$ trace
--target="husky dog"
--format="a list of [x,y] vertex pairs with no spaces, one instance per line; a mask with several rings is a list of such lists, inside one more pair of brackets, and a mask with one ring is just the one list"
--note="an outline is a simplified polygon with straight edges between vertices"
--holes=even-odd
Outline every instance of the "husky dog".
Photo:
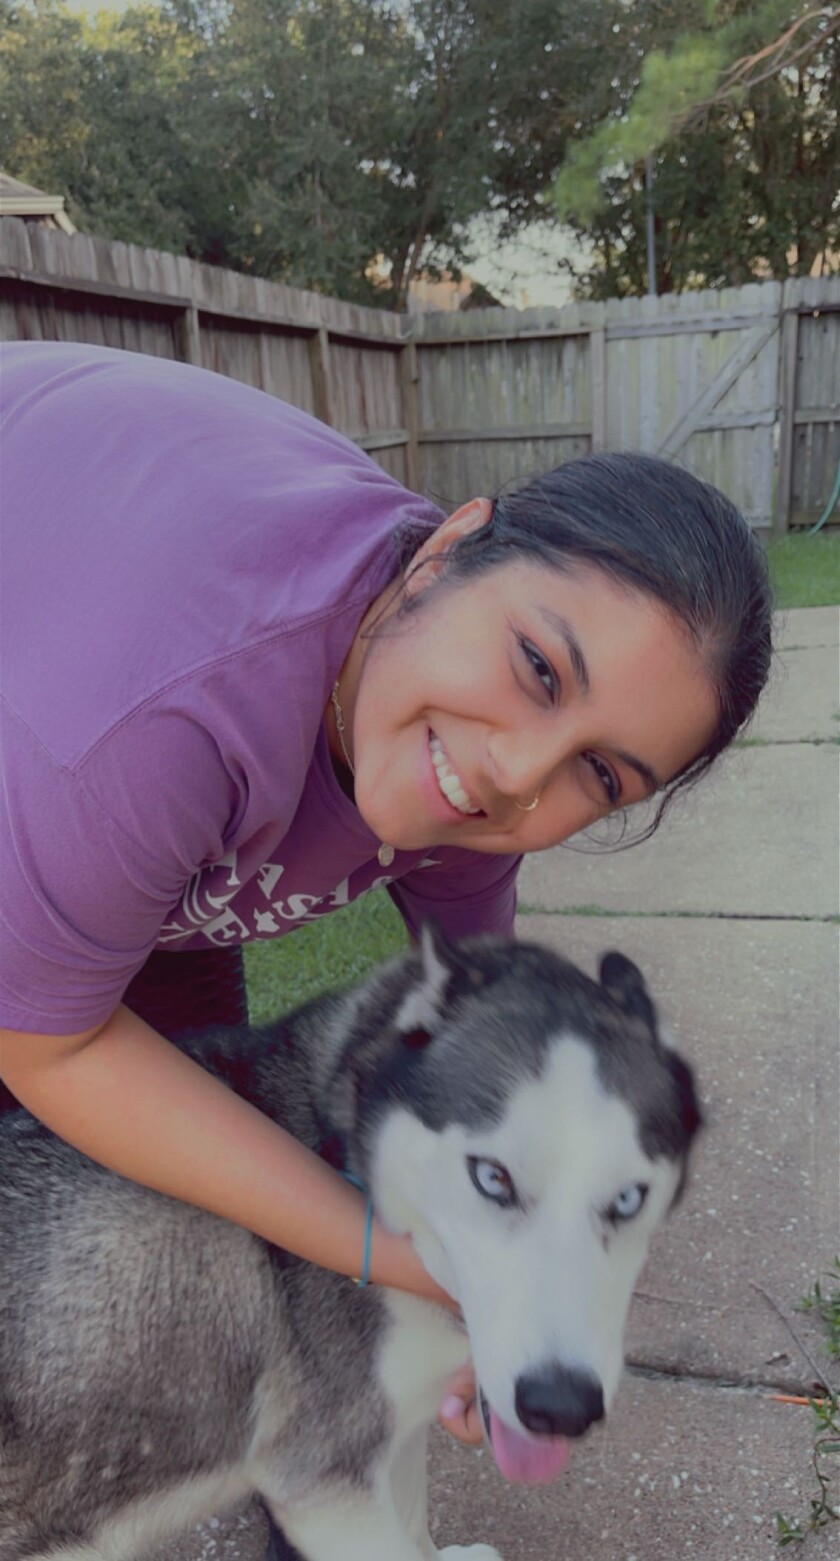
[[655,1011],[639,970],[618,953],[602,959],[599,985],[543,947],[486,939],[454,948],[428,930],[420,950],[394,959],[353,992],[323,997],[266,1030],[215,1031],[184,1044],[189,1054],[314,1149],[365,1181],[378,1217],[392,1230],[409,1234],[428,1269],[459,1303],[461,1315],[401,1293],[366,1287],[298,1260],[237,1226],[124,1180],[66,1145],[21,1109],[0,1122],[0,1561],[127,1561],[249,1493],[258,1493],[307,1561],[429,1561],[436,1556],[501,1561],[489,1545],[435,1549],[426,1528],[425,1436],[451,1372],[473,1357],[491,1452],[508,1479],[537,1483],[557,1476],[575,1439],[603,1417],[621,1374],[623,1330],[632,1290],[653,1232],[681,1191],[700,1115],[689,1068],[658,1036]]

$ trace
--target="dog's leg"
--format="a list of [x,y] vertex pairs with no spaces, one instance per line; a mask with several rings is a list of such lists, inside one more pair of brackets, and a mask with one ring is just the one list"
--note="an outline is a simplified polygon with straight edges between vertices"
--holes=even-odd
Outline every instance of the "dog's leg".
[[289,1539],[308,1561],[430,1561],[438,1552],[421,1548],[406,1530],[399,1515],[387,1504],[380,1504],[373,1495],[368,1499],[322,1504],[317,1507],[277,1509],[273,1515]]
[[388,1481],[394,1506],[407,1531],[428,1561],[435,1561],[438,1555],[429,1535],[427,1509],[427,1427],[423,1425],[404,1440],[392,1460],[388,1473]]
[[438,1552],[428,1532],[427,1499],[426,1426],[422,1426],[406,1437],[381,1472],[375,1492],[354,1501],[321,1502],[317,1508],[295,1508],[276,1515],[289,1539],[299,1548],[306,1561],[503,1561],[498,1552],[488,1545],[450,1546]]
[[481,1544],[471,1546],[448,1546],[443,1550],[436,1553],[440,1561],[503,1561],[501,1555],[495,1548]]
[[394,1504],[407,1531],[414,1540],[426,1561],[489,1561],[503,1561],[497,1551],[491,1547],[480,1545],[470,1547],[450,1546],[439,1552],[434,1545],[428,1532],[427,1501],[427,1431],[424,1425],[404,1441],[391,1465],[389,1477]]
[[486,1545],[446,1547],[442,1552],[435,1548],[427,1532],[418,1537],[405,1529],[402,1513],[394,1510],[389,1501],[379,1502],[373,1494],[369,1499],[320,1505],[316,1508],[275,1509],[274,1516],[290,1540],[308,1561],[504,1561],[495,1549]]
[[503,1561],[495,1548],[481,1544],[470,1546],[449,1546],[440,1552],[434,1545],[428,1531],[427,1502],[427,1428],[423,1426],[405,1440],[391,1464],[390,1481],[394,1504],[407,1529],[427,1561]]

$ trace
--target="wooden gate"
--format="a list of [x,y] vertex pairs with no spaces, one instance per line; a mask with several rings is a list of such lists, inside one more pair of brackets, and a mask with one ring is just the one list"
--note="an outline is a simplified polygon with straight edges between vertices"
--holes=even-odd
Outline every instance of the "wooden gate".
[[757,529],[771,526],[774,496],[774,434],[777,410],[781,284],[765,284],[656,299],[629,300],[607,305],[607,423],[611,448],[645,450],[674,461],[723,490]]

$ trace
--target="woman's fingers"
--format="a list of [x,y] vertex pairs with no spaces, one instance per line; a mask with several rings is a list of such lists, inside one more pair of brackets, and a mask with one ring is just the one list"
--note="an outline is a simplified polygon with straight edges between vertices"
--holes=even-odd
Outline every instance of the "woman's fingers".
[[438,1418],[447,1430],[457,1439],[470,1445],[479,1445],[483,1437],[482,1427],[477,1404],[475,1375],[472,1366],[468,1365],[450,1379],[445,1397],[440,1407]]

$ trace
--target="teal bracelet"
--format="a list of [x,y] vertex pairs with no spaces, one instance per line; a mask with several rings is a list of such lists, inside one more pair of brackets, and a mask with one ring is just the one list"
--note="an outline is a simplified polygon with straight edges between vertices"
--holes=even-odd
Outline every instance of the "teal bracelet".
[[[368,1285],[370,1278],[370,1272],[373,1220],[373,1207],[371,1199],[368,1193],[367,1198],[362,1270],[359,1278],[354,1281],[360,1288]],[[353,1173],[346,1171],[342,1171],[342,1176],[363,1193],[367,1193],[367,1189],[364,1183]]]

